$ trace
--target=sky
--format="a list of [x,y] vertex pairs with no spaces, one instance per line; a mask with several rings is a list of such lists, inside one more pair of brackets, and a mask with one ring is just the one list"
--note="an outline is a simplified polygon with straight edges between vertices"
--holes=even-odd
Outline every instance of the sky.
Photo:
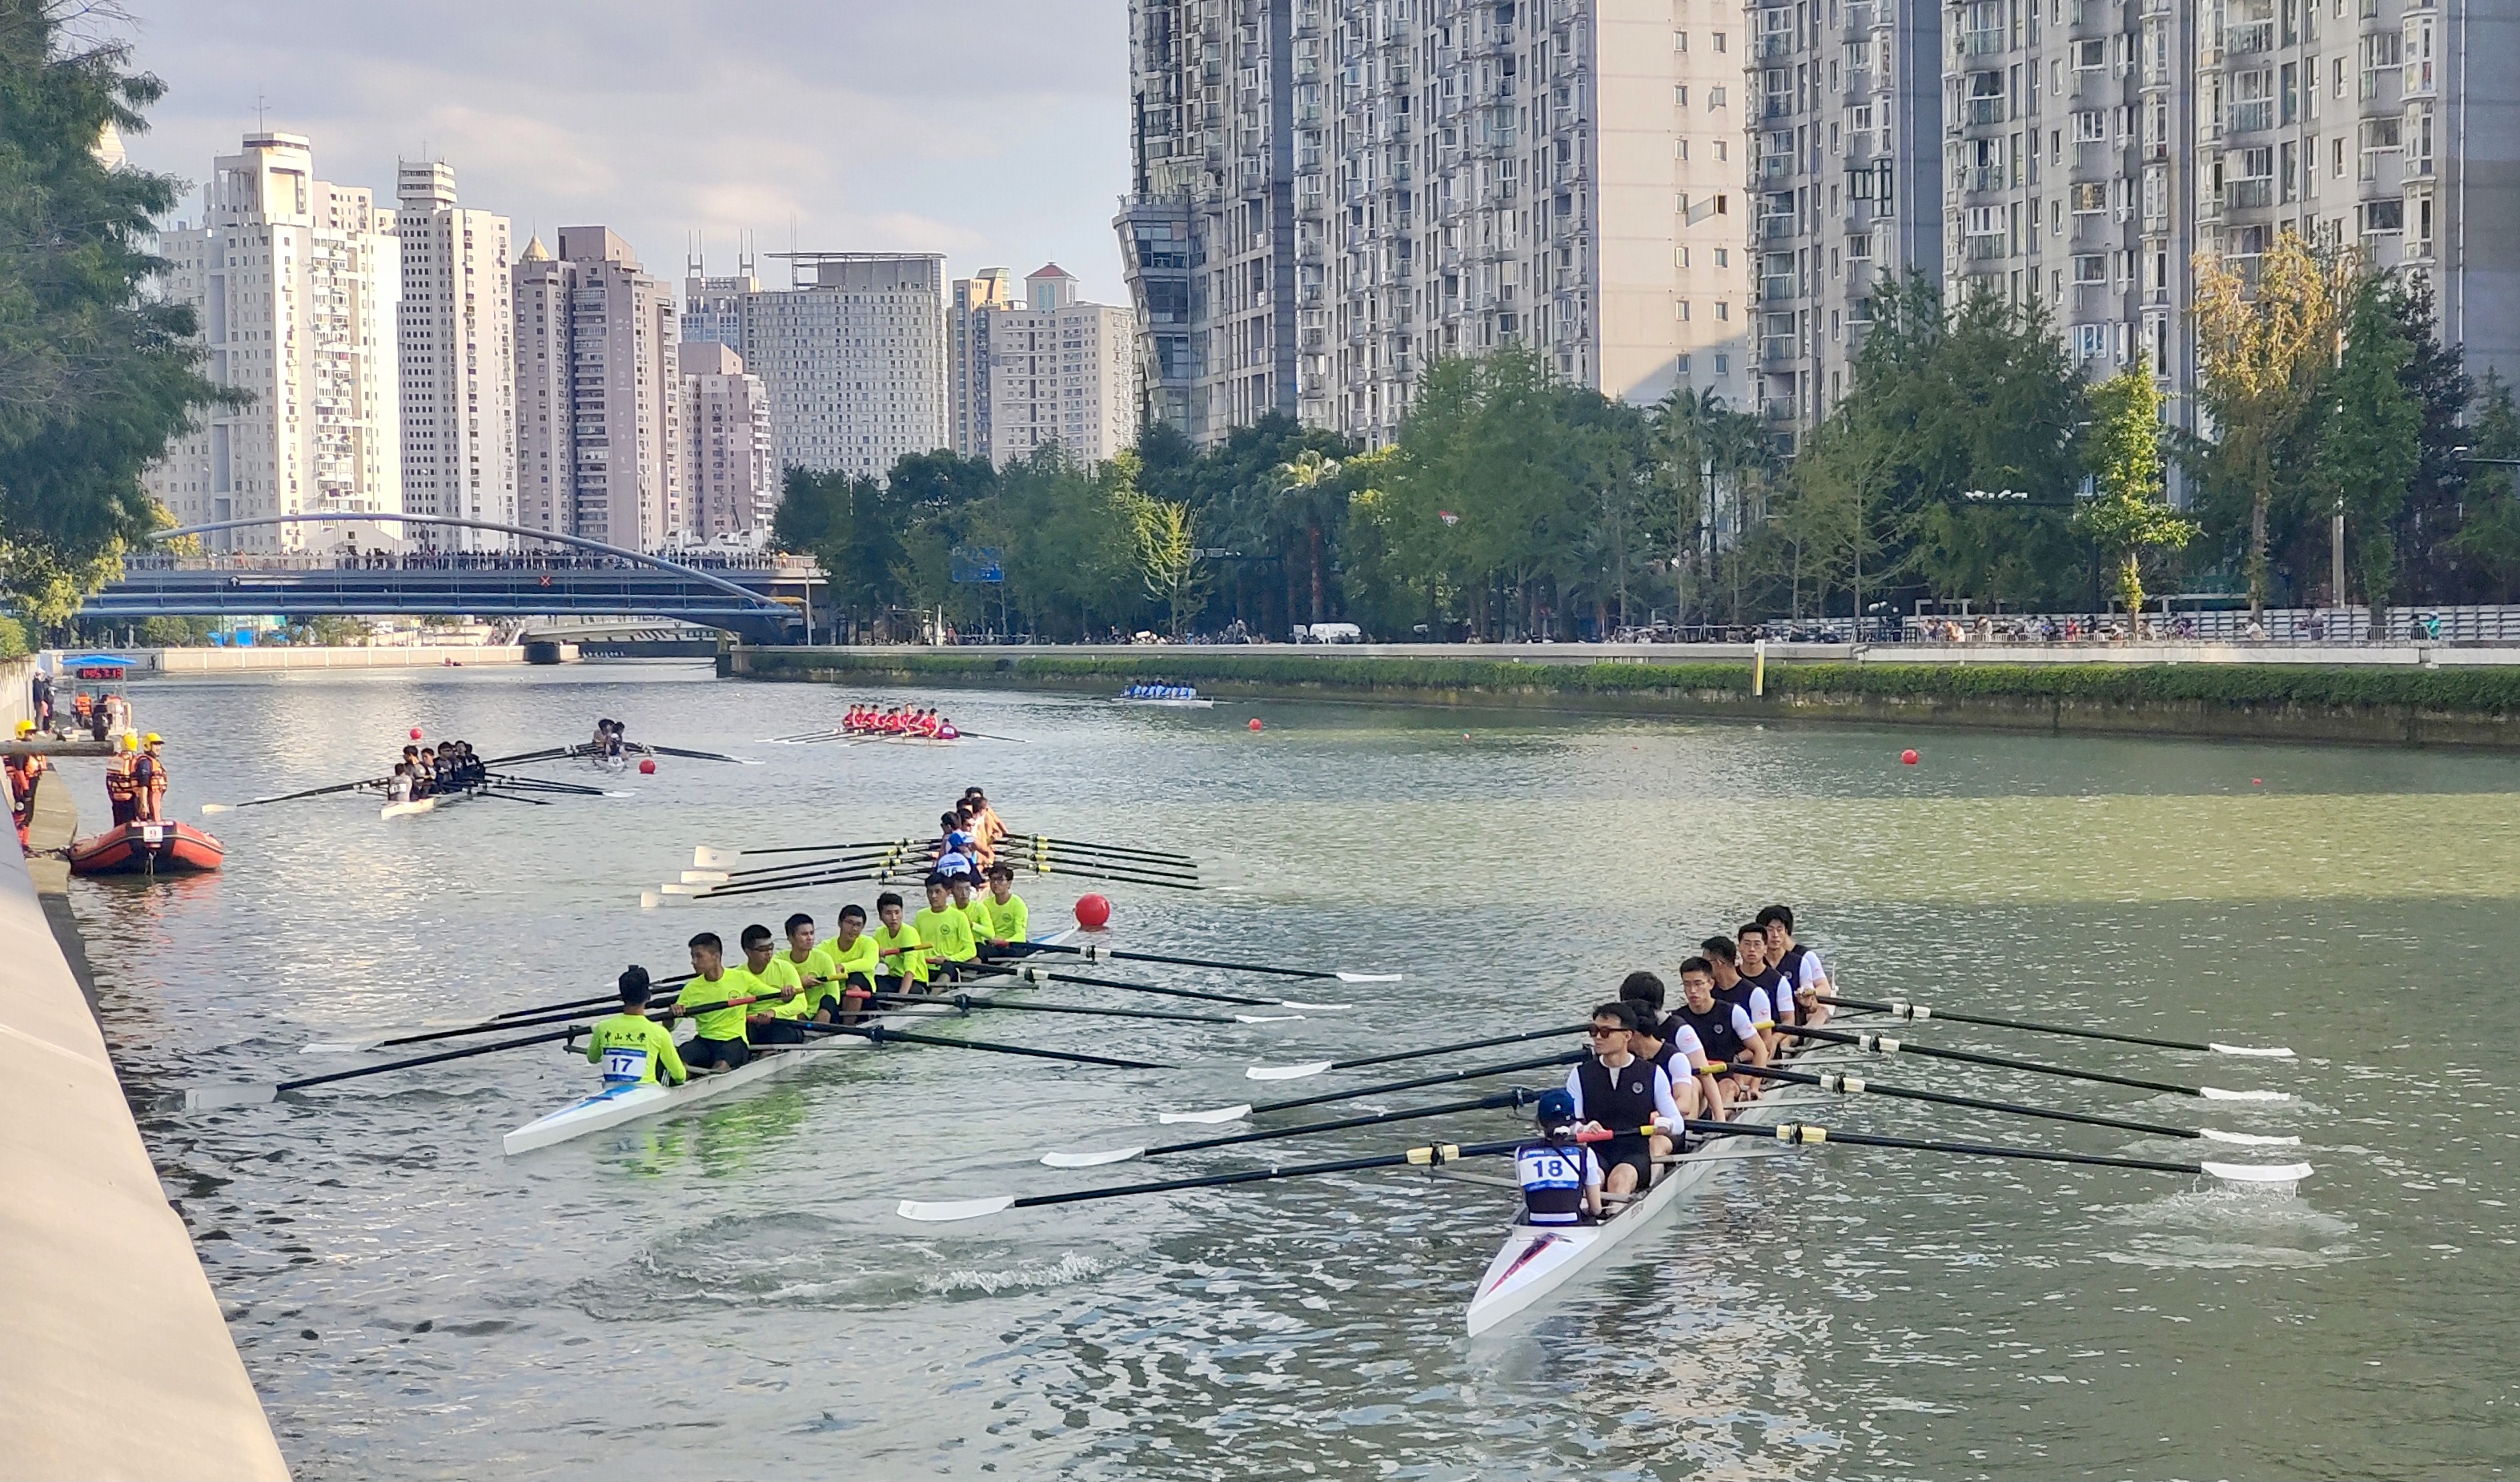
[[258,103],[271,128],[311,138],[318,177],[392,196],[396,158],[441,157],[455,167],[461,202],[513,217],[518,238],[583,223],[612,226],[656,276],[678,281],[691,243],[699,243],[712,272],[733,272],[740,234],[751,234],[767,286],[788,282],[772,251],[943,251],[950,278],[1000,265],[1020,276],[1054,260],[1078,277],[1085,297],[1126,303],[1111,220],[1128,180],[1126,0],[126,0],[137,65],[167,84],[148,131],[124,139],[131,163],[191,184],[176,218],[200,219],[200,182],[256,127]]

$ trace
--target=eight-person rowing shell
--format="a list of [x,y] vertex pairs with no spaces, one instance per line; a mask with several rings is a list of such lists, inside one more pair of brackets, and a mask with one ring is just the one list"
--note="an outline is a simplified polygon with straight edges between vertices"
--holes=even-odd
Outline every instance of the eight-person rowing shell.
[[852,704],[843,717],[840,728],[843,734],[951,741],[959,739],[962,734],[950,719],[941,716],[934,707],[922,708],[913,706],[879,707],[867,704]]

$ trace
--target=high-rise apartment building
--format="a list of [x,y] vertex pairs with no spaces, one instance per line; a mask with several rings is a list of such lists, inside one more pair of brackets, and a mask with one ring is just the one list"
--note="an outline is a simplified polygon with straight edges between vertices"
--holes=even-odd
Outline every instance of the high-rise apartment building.
[[1377,442],[1392,435],[1427,360],[1514,342],[1531,346],[1570,380],[1633,401],[1656,401],[1677,384],[1716,390],[1738,405],[1751,394],[1750,273],[1743,180],[1747,14],[1732,0],[1370,0],[1334,9],[1322,0],[1137,0],[1132,9],[1135,181],[1116,224],[1137,309],[1149,408],[1207,443],[1272,410]]
[[[409,512],[514,525],[518,517],[510,220],[458,204],[453,168],[441,160],[399,163],[394,232],[400,245],[401,293],[398,315],[404,507]],[[416,525],[409,528],[413,543],[443,550],[509,550],[516,537],[495,531]]]
[[562,227],[557,258],[534,241],[515,267],[514,300],[520,523],[636,550],[654,550],[682,531],[679,335],[677,308],[668,285],[646,274],[624,241],[605,227]]
[[761,291],[751,256],[740,255],[738,272],[732,276],[707,277],[702,260],[696,255],[687,261],[680,330],[685,341],[701,340],[723,343],[742,355],[744,348],[742,340],[743,304],[746,297]]
[[1027,277],[1022,300],[1011,296],[1005,269],[990,269],[955,285],[952,347],[953,418],[957,452],[1001,464],[1021,459],[1055,443],[1073,461],[1090,464],[1106,460],[1134,444],[1141,425],[1135,317],[1129,309],[1079,301],[1074,277],[1051,263]]
[[751,292],[742,296],[742,351],[746,369],[760,378],[771,399],[774,457],[779,468],[882,475],[901,456],[952,446],[948,410],[946,288],[939,254],[783,253],[791,263],[791,288]]
[[732,535],[749,535],[767,528],[775,516],[780,494],[780,472],[773,460],[770,407],[761,380],[747,373],[739,354],[715,339],[684,339],[678,350],[681,405],[683,540],[696,543]]
[[[402,512],[404,504],[396,310],[402,276],[392,210],[378,207],[369,190],[337,186],[314,178],[310,142],[301,136],[267,131],[245,138],[242,154],[216,158],[199,228],[181,223],[158,239],[167,297],[194,307],[214,382],[250,393],[249,404],[206,412],[199,428],[178,438],[145,479],[150,492],[188,524],[276,515]],[[345,541],[376,542],[376,526],[301,522],[220,532],[206,538],[212,549],[272,552],[335,549]]]

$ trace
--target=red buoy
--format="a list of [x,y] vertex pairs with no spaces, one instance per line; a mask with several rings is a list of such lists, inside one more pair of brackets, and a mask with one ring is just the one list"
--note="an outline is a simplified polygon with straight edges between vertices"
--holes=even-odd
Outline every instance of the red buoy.
[[1111,912],[1110,902],[1101,893],[1089,893],[1079,898],[1074,905],[1075,918],[1080,926],[1089,930],[1100,930],[1107,924]]
[[1903,750],[1900,758],[1903,765],[1913,766],[1918,764],[1920,759],[1918,751],[1912,749]]
[[416,741],[422,740],[424,734],[422,728],[416,726],[409,729],[409,739]]
[[643,758],[639,764],[639,773],[644,776],[653,776],[657,770],[657,766],[654,758]]
[[1263,723],[1259,718],[1255,717],[1249,720],[1247,724],[1249,731],[1256,733],[1263,730]]

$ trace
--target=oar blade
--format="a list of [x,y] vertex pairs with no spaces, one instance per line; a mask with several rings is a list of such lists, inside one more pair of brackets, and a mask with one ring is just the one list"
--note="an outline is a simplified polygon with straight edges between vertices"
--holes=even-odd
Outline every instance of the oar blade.
[[2259,1135],[2229,1132],[2218,1129],[2200,1129],[2198,1136],[2205,1140],[2234,1145],[2268,1146],[2284,1145],[2299,1145],[2301,1139],[2292,1136]]
[[1284,1081],[1311,1077],[1330,1070],[1335,1061],[1317,1061],[1282,1066],[1249,1066],[1244,1073],[1246,1078],[1259,1081]]
[[1047,1166],[1061,1168],[1078,1168],[1100,1166],[1126,1161],[1142,1156],[1146,1150],[1143,1146],[1084,1152],[1052,1152],[1044,1154],[1039,1161]]
[[2296,1056],[2290,1048],[2278,1047],[2247,1047],[2228,1045],[2217,1042],[2209,1042],[2209,1048],[2214,1054],[2237,1056],[2292,1059]]
[[695,847],[693,865],[697,869],[731,869],[741,858],[742,850],[701,845]]
[[202,804],[201,811],[203,815],[214,815],[234,811],[235,805],[214,802]]
[[680,882],[684,884],[703,884],[726,883],[730,881],[731,876],[729,872],[722,870],[705,870],[694,869],[681,872]]
[[1248,1102],[1207,1110],[1160,1113],[1158,1120],[1164,1124],[1219,1124],[1245,1119],[1251,1115],[1252,1107]]
[[1266,1015],[1237,1014],[1233,1016],[1236,1022],[1245,1024],[1254,1024],[1274,1022],[1301,1021],[1304,1016],[1298,1012],[1293,1014]]
[[1404,975],[1399,973],[1358,973],[1338,970],[1334,975],[1338,981],[1351,984],[1382,982],[1398,982],[1404,980]]
[[2271,1165],[2205,1162],[2199,1165],[2208,1175],[2230,1182],[2268,1184],[2296,1183],[2311,1176],[2315,1169],[2307,1162]]
[[641,910],[652,911],[666,907],[681,907],[694,904],[694,897],[687,894],[652,890],[641,892]]
[[1278,1000],[1275,1006],[1302,1010],[1317,1011],[1343,1011],[1351,1009],[1353,1005],[1345,1004],[1314,1003],[1301,1001]]
[[300,1055],[321,1055],[362,1054],[374,1049],[385,1035],[375,1038],[354,1041],[323,1042],[308,1043],[301,1048]]
[[2239,1100],[2281,1101],[2294,1100],[2289,1093],[2264,1090],[2231,1090],[2210,1086],[2199,1087],[2200,1094],[2207,1100]]
[[230,1085],[188,1088],[181,1096],[181,1110],[212,1110],[262,1104],[276,1100],[279,1089],[275,1084],[257,1085]]
[[904,1200],[897,1207],[897,1214],[903,1218],[919,1222],[943,1223],[983,1217],[1002,1212],[1013,1204],[1013,1195],[1001,1195],[985,1198],[938,1201]]

